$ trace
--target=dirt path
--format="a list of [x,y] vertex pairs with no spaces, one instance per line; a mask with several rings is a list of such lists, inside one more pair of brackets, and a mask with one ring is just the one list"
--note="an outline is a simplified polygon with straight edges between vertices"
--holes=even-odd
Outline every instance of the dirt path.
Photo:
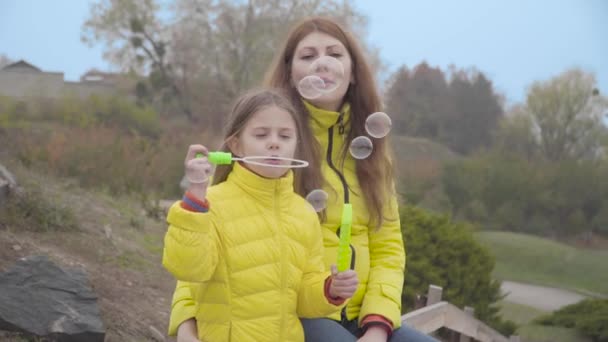
[[562,289],[527,284],[509,281],[503,281],[501,287],[501,291],[507,294],[505,300],[515,303],[525,305],[549,312],[554,311],[564,306],[576,303],[588,297],[586,297],[578,293]]

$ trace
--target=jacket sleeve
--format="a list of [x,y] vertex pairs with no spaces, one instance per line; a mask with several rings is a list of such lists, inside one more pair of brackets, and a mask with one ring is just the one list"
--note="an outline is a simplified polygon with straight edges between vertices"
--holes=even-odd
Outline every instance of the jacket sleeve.
[[178,201],[170,208],[167,219],[169,227],[164,239],[163,266],[178,280],[193,282],[203,282],[208,280],[214,272],[219,258],[219,239],[216,229],[213,210],[206,213],[191,212],[181,207]]
[[174,336],[177,334],[177,330],[180,324],[189,319],[195,317],[196,313],[195,301],[193,296],[191,287],[196,284],[181,281],[177,281],[176,288],[173,295],[171,309],[168,336]]
[[401,326],[401,298],[404,281],[405,259],[405,252],[400,224],[397,200],[394,196],[386,208],[384,222],[380,229],[369,227],[370,271],[366,294],[363,300],[359,316],[359,325],[366,316],[373,314],[383,316],[392,322],[393,328]]
[[310,225],[312,231],[309,237],[309,255],[303,271],[302,282],[298,295],[297,313],[300,318],[318,318],[327,316],[339,310],[347,301],[343,301],[338,305],[332,304],[325,295],[325,280],[330,276],[330,272],[326,270],[324,262],[323,237],[322,238],[321,227],[317,217],[313,213]]

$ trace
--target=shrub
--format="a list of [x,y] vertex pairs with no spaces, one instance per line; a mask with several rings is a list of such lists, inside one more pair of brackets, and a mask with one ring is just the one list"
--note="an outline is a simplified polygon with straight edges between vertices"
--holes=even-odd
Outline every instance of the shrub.
[[447,216],[429,213],[417,208],[405,205],[401,210],[401,220],[402,230],[407,252],[406,273],[402,298],[403,307],[406,311],[413,308],[416,294],[425,293],[431,283],[443,287],[443,299],[459,307],[470,306],[475,308],[475,316],[506,335],[512,334],[515,329],[514,323],[504,322],[500,317],[496,302],[501,299],[499,282],[490,278],[494,265],[494,260],[488,251],[475,241],[470,228],[464,223],[452,224]]
[[69,207],[58,205],[57,202],[50,199],[37,187],[32,187],[18,192],[12,193],[4,206],[0,206],[0,223],[5,226],[22,228],[26,230],[47,232],[56,231],[71,231],[76,230],[78,226],[75,216]]
[[536,320],[539,324],[554,326],[560,326],[577,329],[583,334],[590,337],[595,341],[602,342],[608,341],[608,299],[589,299],[562,308],[549,315],[540,317]]

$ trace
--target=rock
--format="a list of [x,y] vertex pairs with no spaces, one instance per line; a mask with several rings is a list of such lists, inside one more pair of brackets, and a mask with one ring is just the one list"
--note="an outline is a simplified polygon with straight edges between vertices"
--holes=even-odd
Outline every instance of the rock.
[[11,192],[20,193],[22,190],[18,186],[14,176],[0,163],[0,206],[2,206],[4,202],[6,202]]
[[112,240],[112,227],[111,229],[110,225],[106,224],[103,228],[104,228],[104,232],[106,237],[108,240]]
[[17,183],[15,178],[1,163],[0,165],[0,179],[4,179],[8,184],[10,188],[14,188],[17,187]]
[[156,328],[155,327],[150,325],[149,328],[150,331],[153,337],[156,341],[162,342],[166,341],[166,337]]
[[105,337],[105,331],[97,305],[97,297],[89,286],[85,273],[78,270],[65,270],[55,264],[45,256],[33,256],[20,259],[6,272],[0,274],[0,330],[15,331],[51,339],[55,341],[65,341],[76,342],[80,341],[103,342]]
[[15,251],[21,251],[22,249],[22,247],[20,245],[16,244],[12,246],[12,249]]

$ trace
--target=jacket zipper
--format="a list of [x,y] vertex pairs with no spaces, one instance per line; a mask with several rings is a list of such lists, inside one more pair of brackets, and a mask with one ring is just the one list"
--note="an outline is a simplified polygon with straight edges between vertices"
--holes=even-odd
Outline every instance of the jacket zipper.
[[[275,183],[274,200],[274,211],[276,223],[275,225],[277,234],[279,234],[280,252],[281,288],[280,301],[281,311],[282,313],[286,312],[285,307],[286,277],[285,272],[285,266],[284,262],[285,258],[285,248],[284,233],[281,229],[280,222],[281,224],[280,215],[280,207],[278,202],[279,196],[279,185]],[[279,335],[281,340],[285,340],[285,319],[284,315],[281,315],[280,328]]]
[[[336,124],[338,125],[338,134],[343,135],[345,130],[343,120],[344,113],[341,112],[335,124],[328,128],[328,144],[326,158],[328,165],[338,176],[342,184],[344,192],[344,203],[350,203],[349,190],[348,185],[344,176],[335,166],[332,159],[333,141],[333,135],[334,129],[333,129]],[[351,259],[350,268],[354,270],[355,264],[355,250],[351,243],[349,246],[351,250]],[[345,305],[341,311],[341,323],[344,325],[348,320],[346,313],[346,307]],[[340,234],[340,228],[338,228],[337,233],[338,237]]]

